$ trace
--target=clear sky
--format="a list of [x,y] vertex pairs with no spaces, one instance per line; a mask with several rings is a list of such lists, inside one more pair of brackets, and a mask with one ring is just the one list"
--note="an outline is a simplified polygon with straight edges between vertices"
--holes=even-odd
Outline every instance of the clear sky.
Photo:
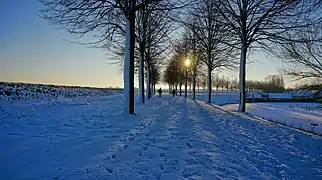
[[[67,32],[52,25],[38,16],[38,11],[42,5],[36,0],[0,0],[0,81],[41,83],[89,86],[107,87],[111,86],[123,87],[123,83],[122,72],[118,65],[110,65],[109,62],[111,62],[106,53],[99,49],[88,48],[83,45],[68,42],[67,40],[74,40]],[[276,74],[281,65],[278,61],[272,60],[262,55],[257,55],[253,57],[258,61],[248,66],[247,71],[247,78],[255,80],[263,80],[267,75]]]

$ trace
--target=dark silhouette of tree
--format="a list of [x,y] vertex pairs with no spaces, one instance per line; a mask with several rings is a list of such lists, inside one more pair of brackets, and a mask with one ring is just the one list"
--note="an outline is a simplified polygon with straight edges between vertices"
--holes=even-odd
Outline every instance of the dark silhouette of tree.
[[236,60],[233,56],[233,48],[227,45],[226,41],[232,41],[231,36],[227,33],[225,24],[222,23],[222,17],[216,6],[219,3],[216,1],[198,0],[196,4],[188,11],[190,15],[189,18],[193,21],[187,21],[184,23],[192,32],[194,36],[197,40],[200,48],[204,50],[204,54],[201,60],[207,68],[208,85],[207,90],[208,90],[207,101],[209,103],[211,103],[212,82],[211,75],[213,70],[223,68],[234,68],[237,64]]
[[[152,71],[159,70],[159,66],[156,66],[155,60],[161,61],[165,58],[160,58],[169,47],[168,42],[170,38],[169,35],[175,29],[173,23],[170,19],[171,14],[171,10],[157,10],[151,11],[151,9],[154,9],[153,5],[148,6],[138,11],[137,30],[137,36],[138,48],[137,46],[138,56],[139,82],[141,102],[145,103],[144,102],[144,69],[148,72],[146,73],[147,77],[146,86],[147,92],[147,96],[148,100],[151,97],[150,88],[153,83],[150,77],[155,78]],[[151,53],[147,55],[148,48],[153,48],[154,53],[152,55],[157,57],[144,58],[151,55]],[[150,62],[151,59],[154,59],[154,61]],[[148,51],[151,52],[151,50]]]
[[[125,113],[134,114],[134,74],[135,58],[134,54],[135,46],[135,30],[136,14],[138,10],[141,10],[148,5],[156,5],[149,11],[168,10],[179,8],[178,4],[181,3],[180,6],[185,6],[185,3],[179,1],[161,0],[81,0],[67,1],[65,0],[40,0],[43,6],[40,16],[65,29],[70,33],[79,37],[82,37],[86,35],[92,35],[95,37],[93,42],[87,43],[95,47],[107,49],[112,43],[114,47],[119,46],[123,48],[125,53],[124,68],[124,91]],[[125,42],[125,46],[119,44],[118,42]],[[126,36],[125,40],[121,37],[125,35]]]
[[303,40],[303,42],[290,42],[279,46],[279,50],[278,57],[282,58],[284,62],[288,67],[284,69],[284,73],[288,76],[293,80],[312,79],[316,79],[322,83],[322,34],[321,30],[322,24],[317,24],[312,27],[305,28],[308,29],[299,35]]
[[182,83],[183,76],[182,65],[181,55],[179,54],[174,54],[167,64],[163,75],[163,79],[172,89],[176,89],[177,90],[178,86],[177,88],[178,84],[181,92],[181,88],[180,86]]
[[246,95],[245,90],[245,74],[247,53],[250,48],[262,48],[269,51],[272,44],[277,43],[282,44],[286,42],[302,41],[302,40],[289,35],[299,33],[306,29],[304,27],[310,26],[321,20],[320,4],[320,0],[299,0],[295,1],[291,0],[230,0],[219,0],[215,5],[223,18],[218,20],[222,24],[229,29],[226,30],[230,32],[231,36],[236,36],[238,41],[229,43],[233,47],[240,50],[240,75],[239,79],[240,85],[240,96],[239,111],[245,112]]

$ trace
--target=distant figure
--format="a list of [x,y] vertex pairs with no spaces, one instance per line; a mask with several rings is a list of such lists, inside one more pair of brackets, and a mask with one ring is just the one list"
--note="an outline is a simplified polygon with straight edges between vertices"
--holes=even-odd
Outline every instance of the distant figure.
[[161,88],[158,90],[159,96],[160,98],[162,94],[162,89]]
[[172,91],[172,96],[174,97],[176,94],[176,92],[174,88]]

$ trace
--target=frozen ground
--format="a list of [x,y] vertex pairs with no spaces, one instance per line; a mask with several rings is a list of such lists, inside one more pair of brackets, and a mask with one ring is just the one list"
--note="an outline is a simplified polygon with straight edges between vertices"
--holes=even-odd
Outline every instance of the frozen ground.
[[[247,107],[247,112],[265,119],[270,119],[274,121],[278,121],[295,127],[300,128],[311,131],[311,123],[319,125],[313,129],[314,131],[322,135],[322,104],[314,103],[248,103],[246,107]],[[232,105],[228,105],[224,106],[224,109],[229,110],[237,110],[238,106],[236,103]]]
[[108,97],[96,97],[76,98],[72,100],[60,100],[48,102],[43,101],[36,104],[28,103],[15,103],[4,101],[0,101],[0,179],[10,180],[29,179],[53,180],[66,179],[76,180],[83,179],[194,179],[322,179],[322,138],[298,132],[294,130],[269,123],[257,121],[244,116],[238,116],[202,102],[189,100],[177,97],[164,96],[160,98],[155,97],[143,105],[138,105],[136,109],[139,115],[131,116],[122,114],[122,96],[110,96]]

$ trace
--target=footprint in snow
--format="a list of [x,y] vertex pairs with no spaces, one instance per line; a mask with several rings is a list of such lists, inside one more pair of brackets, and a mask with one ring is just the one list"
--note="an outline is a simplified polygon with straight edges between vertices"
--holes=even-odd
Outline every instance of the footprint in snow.
[[196,156],[196,151],[192,150],[193,151],[189,152],[189,154],[194,156],[195,154]]
[[105,169],[109,174],[113,174],[113,169],[111,168],[105,168]]
[[183,175],[184,178],[188,178],[192,176],[193,176],[193,174],[188,172],[184,172]]
[[192,147],[192,145],[188,142],[186,142],[186,146],[191,149]]
[[111,159],[115,159],[119,156],[116,154],[112,154],[111,157]]
[[146,151],[148,147],[146,145],[145,147],[144,145],[143,150]]
[[165,157],[165,153],[161,152],[163,153],[160,153],[160,157]]
[[166,151],[170,148],[166,146],[158,146],[159,149]]

